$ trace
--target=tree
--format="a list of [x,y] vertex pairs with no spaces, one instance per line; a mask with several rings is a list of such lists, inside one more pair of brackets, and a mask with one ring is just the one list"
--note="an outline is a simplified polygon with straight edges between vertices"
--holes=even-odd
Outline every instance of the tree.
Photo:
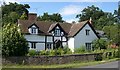
[[103,30],[106,34],[108,39],[109,38],[111,41],[112,39],[112,43],[115,43],[119,45],[120,43],[120,38],[119,40],[120,34],[120,24],[117,24],[109,26],[105,26],[104,25]]
[[21,15],[20,19],[23,20],[27,19],[27,16],[25,12]]
[[85,8],[82,10],[82,14],[79,14],[75,17],[80,19],[78,20],[80,21],[89,20],[91,16],[93,24],[93,26],[96,28],[94,29],[100,30],[104,27],[102,26],[111,25],[115,22],[114,21],[113,17],[114,19],[113,14],[109,13],[103,11],[97,7],[96,8],[93,4],[92,6],[87,6],[89,7]]
[[2,37],[3,35],[2,40],[2,55],[5,56],[23,56],[27,54],[28,52],[28,48],[29,50],[28,45],[28,44],[26,40],[20,31],[19,27],[15,24],[11,23],[13,24],[10,23],[8,24],[4,26],[3,25]]
[[78,20],[81,21],[82,21],[90,19],[91,16],[93,21],[94,20],[95,20],[99,18],[104,15],[104,12],[97,7],[96,8],[93,4],[92,6],[88,6],[88,7],[83,9],[82,12],[82,14],[79,14],[75,17],[80,19]]
[[47,12],[45,13],[41,16],[38,16],[37,20],[44,21],[48,21],[59,22],[63,22],[61,15],[57,13],[53,13],[52,15],[49,15]]
[[[22,5],[24,4],[12,3],[7,4],[3,3],[5,4],[1,6],[2,10],[3,26],[5,22],[6,23],[10,23],[16,22],[18,21],[15,19],[12,20],[10,19],[16,17],[16,13],[18,15],[17,19],[21,17],[20,16],[25,12],[25,14],[28,14],[28,10],[27,9],[31,7],[27,4],[26,4]],[[15,14],[14,15],[14,13],[15,13]],[[12,16],[11,17],[11,15],[12,15]],[[13,22],[11,22],[11,21],[12,21]]]

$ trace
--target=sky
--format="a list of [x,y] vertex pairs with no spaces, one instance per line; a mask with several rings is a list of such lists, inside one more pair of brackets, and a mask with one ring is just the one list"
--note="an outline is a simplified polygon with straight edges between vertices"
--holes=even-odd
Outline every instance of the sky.
[[[95,0],[90,1],[90,0],[89,1],[87,0],[83,2],[82,1],[78,2],[39,2],[31,0],[33,1],[31,2],[19,2],[16,0],[13,1],[13,0],[12,1],[13,2],[17,2],[21,4],[28,4],[30,5],[30,9],[27,10],[31,13],[37,13],[37,16],[42,15],[44,14],[42,13],[48,12],[48,14],[59,13],[62,15],[63,19],[64,20],[71,23],[72,21],[76,21],[77,23],[78,19],[76,18],[75,18],[77,14],[80,14],[82,10],[88,6],[95,5],[95,6],[100,8],[101,9],[105,12],[109,12],[113,13],[115,12],[113,11],[118,9],[118,2],[116,1],[111,2],[113,1],[108,2],[110,1],[106,2],[99,2],[101,1],[95,2],[91,2]],[[10,1],[11,0],[9,0],[6,2]]]
[[63,19],[64,20],[68,22],[77,21],[79,20],[76,18],[75,18],[77,14],[80,14],[82,10],[88,6],[94,5],[98,7],[104,11],[105,12],[109,12],[113,13],[115,9],[116,11],[118,7],[118,2],[21,2],[21,4],[29,4],[31,8],[29,9],[28,9],[30,13],[37,13],[37,15],[43,15],[44,12],[48,12],[48,14],[59,13],[62,15]]

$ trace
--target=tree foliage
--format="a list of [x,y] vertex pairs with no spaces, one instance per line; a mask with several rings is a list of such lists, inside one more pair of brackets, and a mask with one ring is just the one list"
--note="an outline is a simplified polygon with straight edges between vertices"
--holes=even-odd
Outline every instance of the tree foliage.
[[20,19],[23,20],[27,19],[27,14],[25,12],[21,15]]
[[79,14],[75,17],[80,19],[78,20],[80,21],[89,20],[91,16],[93,24],[93,25],[96,29],[100,30],[104,27],[102,26],[109,25],[113,24],[114,20],[113,21],[113,17],[114,19],[113,14],[109,13],[103,11],[97,7],[96,8],[93,4],[92,6],[87,6],[89,7],[85,8],[82,10],[82,14]]
[[120,44],[120,38],[119,40],[120,34],[120,24],[117,24],[109,26],[105,26],[104,25],[103,30],[106,34],[109,39],[112,40],[113,43]]
[[26,4],[22,5],[24,4],[12,3],[7,4],[3,3],[5,4],[1,6],[2,10],[3,26],[5,22],[6,23],[14,23],[12,22],[16,23],[17,20],[15,19],[19,19],[23,13],[28,14],[28,10],[27,9],[31,7],[27,4]]
[[54,13],[51,15],[50,16],[47,12],[45,13],[41,16],[38,16],[37,20],[44,21],[48,21],[59,22],[63,22],[61,15],[58,13]]
[[2,39],[2,55],[5,56],[23,56],[27,54],[28,52],[28,44],[26,40],[23,35],[22,35],[18,26],[14,24],[8,23],[10,24],[8,24],[3,27],[2,36],[3,34]]

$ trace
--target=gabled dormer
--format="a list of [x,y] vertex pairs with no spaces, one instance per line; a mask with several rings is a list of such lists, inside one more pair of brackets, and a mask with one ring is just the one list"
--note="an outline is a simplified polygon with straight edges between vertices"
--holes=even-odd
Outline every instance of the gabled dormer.
[[38,34],[39,27],[34,23],[32,25],[28,27],[29,33],[32,34]]
[[64,36],[65,34],[65,32],[59,24],[60,23],[56,23],[56,24],[51,25],[48,32],[52,34],[54,36]]

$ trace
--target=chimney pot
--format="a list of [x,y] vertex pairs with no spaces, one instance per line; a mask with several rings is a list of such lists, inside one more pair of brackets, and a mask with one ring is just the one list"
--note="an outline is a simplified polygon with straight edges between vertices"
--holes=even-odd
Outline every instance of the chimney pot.
[[92,24],[92,20],[91,16],[89,20],[90,24]]

